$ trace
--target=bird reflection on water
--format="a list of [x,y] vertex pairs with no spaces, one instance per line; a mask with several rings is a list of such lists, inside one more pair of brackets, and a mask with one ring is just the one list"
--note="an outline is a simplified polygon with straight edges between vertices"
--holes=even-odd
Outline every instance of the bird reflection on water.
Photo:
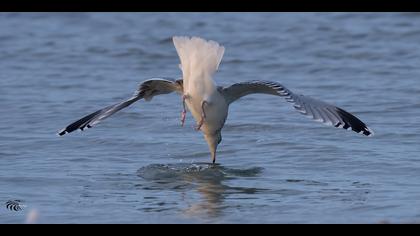
[[[223,203],[226,196],[230,194],[254,194],[265,190],[257,188],[228,186],[225,182],[239,177],[244,178],[256,177],[262,172],[263,168],[256,167],[244,169],[235,169],[225,167],[219,164],[203,163],[194,163],[190,164],[184,163],[176,164],[154,164],[139,168],[137,175],[147,181],[148,187],[145,189],[153,189],[172,190],[181,192],[182,198],[188,207],[181,210],[184,217],[191,217],[198,216],[217,217],[223,214],[224,205]],[[186,192],[190,192],[191,189],[199,193],[200,197],[198,201],[190,202],[192,199],[185,195]]]

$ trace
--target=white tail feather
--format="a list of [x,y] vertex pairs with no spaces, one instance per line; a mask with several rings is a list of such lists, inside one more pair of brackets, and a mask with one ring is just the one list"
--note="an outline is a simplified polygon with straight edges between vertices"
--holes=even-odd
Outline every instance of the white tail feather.
[[180,37],[176,36],[172,38],[181,62],[180,67],[183,73],[184,89],[188,91],[191,85],[191,80],[195,85],[195,82],[202,84],[203,88],[215,87],[214,81],[212,80],[212,76],[217,70],[222,59],[225,48],[214,41],[207,41],[198,37]]

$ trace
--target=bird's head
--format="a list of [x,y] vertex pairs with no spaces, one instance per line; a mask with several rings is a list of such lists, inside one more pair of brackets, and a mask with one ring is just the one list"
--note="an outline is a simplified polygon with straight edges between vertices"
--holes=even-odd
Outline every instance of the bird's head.
[[218,132],[210,134],[204,134],[205,139],[209,147],[211,154],[213,163],[215,162],[216,158],[216,152],[218,144],[222,141],[222,137],[220,131],[218,131]]

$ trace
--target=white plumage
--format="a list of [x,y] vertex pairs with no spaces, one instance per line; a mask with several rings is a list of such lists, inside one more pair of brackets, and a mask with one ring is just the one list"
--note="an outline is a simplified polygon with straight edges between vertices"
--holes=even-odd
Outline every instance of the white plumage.
[[190,37],[178,37],[173,37],[173,41],[181,62],[180,69],[182,70],[184,87],[184,93],[196,92],[207,93],[213,92],[216,90],[216,86],[212,78],[212,77],[217,70],[222,59],[225,48],[214,41],[209,41],[196,37],[188,38]]
[[[294,93],[279,83],[269,81],[259,80],[237,83],[225,88],[216,85],[213,77],[221,62],[225,48],[214,41],[209,41],[196,37],[173,37],[173,41],[181,62],[180,67],[182,71],[183,78],[178,80],[167,78],[153,78],[142,82],[134,95],[126,100],[96,111],[76,121],[59,131],[59,136],[81,129],[90,128],[115,113],[141,99],[150,101],[154,96],[174,92],[181,94],[184,102],[197,122],[197,129],[202,131],[209,147],[213,163],[216,159],[216,149],[222,138],[221,132],[227,117],[230,104],[244,96],[257,93],[273,95],[285,98],[298,112],[324,124],[357,132],[366,136],[373,136],[373,131],[366,126],[367,125],[350,113],[338,107],[316,99]],[[183,124],[187,110],[183,109],[181,120]]]
[[227,116],[228,106],[223,97],[217,90],[217,86],[213,78],[213,76],[217,70],[224,54],[224,47],[213,41],[209,41],[196,37],[173,37],[173,41],[181,62],[180,66],[183,76],[183,93],[188,108],[198,124],[203,117],[203,109],[205,114],[205,118],[200,128],[205,135],[206,140],[210,140],[210,143],[218,142],[217,138],[213,142],[209,136],[214,136],[223,126]]

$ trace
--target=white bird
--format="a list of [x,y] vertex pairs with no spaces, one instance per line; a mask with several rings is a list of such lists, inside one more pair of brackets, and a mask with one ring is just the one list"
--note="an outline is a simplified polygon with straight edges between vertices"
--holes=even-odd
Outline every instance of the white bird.
[[198,37],[173,37],[173,41],[181,62],[180,67],[182,71],[182,79],[162,78],[152,78],[143,82],[131,98],[116,104],[103,108],[80,119],[59,131],[59,136],[81,129],[90,128],[120,110],[141,99],[150,101],[154,96],[176,92],[182,96],[183,108],[181,115],[181,125],[184,125],[186,113],[185,104],[197,123],[196,130],[201,130],[210,150],[212,162],[215,163],[217,146],[222,140],[221,131],[228,115],[229,105],[243,96],[258,93],[280,96],[292,104],[297,111],[315,120],[332,126],[354,131],[370,137],[374,133],[360,120],[348,112],[338,107],[316,99],[302,95],[295,94],[279,83],[259,80],[237,83],[227,87],[216,86],[213,76],[217,70],[224,54],[224,47],[213,41],[207,41]]

